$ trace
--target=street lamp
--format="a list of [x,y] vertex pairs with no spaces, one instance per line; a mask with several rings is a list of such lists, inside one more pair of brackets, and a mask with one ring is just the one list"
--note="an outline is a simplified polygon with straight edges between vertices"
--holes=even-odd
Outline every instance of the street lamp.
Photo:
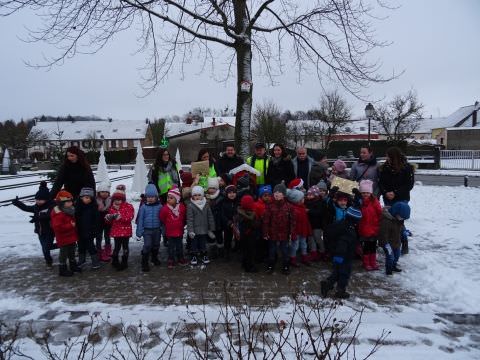
[[370,147],[370,135],[371,123],[371,119],[374,115],[375,110],[373,105],[370,103],[368,103],[365,109],[365,114],[368,119],[368,144]]

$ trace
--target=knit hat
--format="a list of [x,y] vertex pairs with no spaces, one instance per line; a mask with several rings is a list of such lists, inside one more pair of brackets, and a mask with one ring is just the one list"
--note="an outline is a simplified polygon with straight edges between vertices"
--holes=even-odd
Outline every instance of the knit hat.
[[353,220],[360,221],[362,217],[362,214],[360,210],[356,208],[352,207],[349,207],[346,212],[346,216]]
[[347,166],[345,162],[340,159],[338,159],[334,162],[333,166],[337,172],[344,172]]
[[199,187],[198,185],[193,187],[191,192],[192,194],[192,196],[197,195],[205,196],[204,195],[204,190],[200,185]]
[[110,184],[107,182],[102,182],[98,184],[97,188],[97,192],[106,192],[110,193]]
[[406,220],[410,218],[411,209],[407,202],[405,201],[397,201],[399,202],[395,202],[389,210],[392,216],[397,217],[397,216],[401,218],[402,220]]
[[119,200],[126,201],[125,186],[123,185],[118,185],[113,193],[111,197],[112,199],[112,201]]
[[320,191],[321,190],[328,191],[328,188],[326,182],[324,180],[320,180],[317,185]]
[[176,187],[171,188],[168,192],[168,196],[171,196],[175,198],[178,204],[180,202],[181,194],[179,188],[175,186]]
[[235,185],[228,185],[225,189],[225,193],[227,194],[232,192],[236,192],[237,190]]
[[293,203],[298,203],[302,201],[304,197],[304,193],[301,191],[297,189],[288,189],[287,192],[287,200]]
[[360,193],[373,193],[373,183],[372,181],[367,179],[368,180],[361,180],[359,184],[359,189]]
[[47,182],[45,181],[41,181],[39,187],[39,189],[35,195],[35,200],[49,200],[50,198],[50,194],[47,186]]
[[264,186],[260,186],[258,190],[258,196],[261,197],[266,193],[270,194],[271,196],[272,192],[272,189],[270,185],[262,185]]
[[80,192],[79,197],[88,196],[93,198],[95,195],[94,190],[92,188],[88,187],[83,187]]
[[316,185],[312,185],[307,192],[307,195],[310,195],[316,197],[320,197],[320,190],[318,186]]
[[216,177],[209,177],[208,180],[208,188],[212,188],[218,190],[219,188],[219,179]]
[[182,182],[182,187],[191,187],[191,186],[193,182],[193,177],[191,172],[180,171],[180,178]]
[[289,183],[288,188],[291,189],[299,189],[303,187],[304,183],[304,181],[300,178],[295,178]]
[[158,191],[156,187],[153,183],[148,183],[145,189],[145,196],[148,197],[157,197],[159,196]]
[[65,190],[60,190],[57,194],[55,198],[55,199],[57,202],[61,202],[72,201],[73,199],[73,197],[71,193]]
[[283,181],[281,183],[276,185],[274,188],[273,193],[279,192],[283,194],[285,196],[287,192],[286,186],[285,185]]
[[248,173],[245,173],[244,175],[239,178],[238,177],[237,183],[237,187],[240,188],[245,188],[249,187],[250,183],[250,177]]
[[244,195],[241,200],[240,205],[244,210],[253,211],[255,207],[255,202],[252,196],[248,195]]

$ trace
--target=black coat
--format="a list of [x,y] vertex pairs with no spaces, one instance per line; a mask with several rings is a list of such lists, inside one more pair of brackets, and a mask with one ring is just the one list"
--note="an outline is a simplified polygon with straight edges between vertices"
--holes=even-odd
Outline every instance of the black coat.
[[267,178],[266,182],[272,186],[272,188],[284,181],[286,186],[288,187],[289,182],[295,178],[294,167],[293,169],[293,164],[289,156],[284,158],[277,162],[274,162],[274,158],[270,161],[267,173]]
[[44,205],[40,206],[36,205],[27,205],[19,200],[15,199],[12,204],[25,212],[34,213],[30,222],[34,224],[34,232],[40,236],[50,237],[54,238],[54,233],[50,223],[50,215],[51,211],[56,204],[52,201],[47,201]]
[[234,219],[237,214],[237,210],[238,204],[237,199],[233,200],[229,200],[227,196],[224,201],[222,203],[221,213],[221,217],[222,229],[229,229],[234,222]]
[[355,225],[351,220],[346,219],[339,222],[336,222],[327,226],[324,233],[325,245],[328,252],[335,256],[343,257],[347,261],[351,261],[354,255],[356,246],[358,241],[358,237]]
[[61,166],[56,179],[54,183],[50,192],[52,199],[56,196],[59,191],[64,187],[66,191],[70,192],[75,199],[80,195],[80,190],[84,187],[89,187],[95,190],[95,181],[93,173],[91,169],[87,170],[81,166],[78,162],[74,163],[67,162],[67,164]]
[[92,201],[90,204],[86,205],[80,199],[76,202],[75,209],[75,213],[76,227],[78,232],[79,238],[92,238],[96,237],[98,222],[99,213],[96,201]]
[[230,158],[225,155],[215,162],[215,167],[217,175],[221,177],[225,180],[229,180],[226,182],[230,183],[228,173],[233,169],[243,164],[244,164],[244,159],[236,155]]
[[324,230],[327,223],[328,215],[328,207],[326,201],[320,199],[312,201],[305,200],[305,204],[308,210],[308,216],[312,229],[320,229]]
[[215,227],[216,231],[218,231],[222,230],[222,204],[224,200],[223,194],[222,196],[221,192],[215,199],[208,199],[208,202],[212,212],[215,222]]
[[379,180],[378,184],[380,192],[384,197],[387,192],[395,192],[395,197],[392,201],[410,201],[410,192],[414,185],[414,173],[413,168],[410,164],[406,164],[399,172],[394,171],[394,169],[388,164],[386,163],[379,167]]

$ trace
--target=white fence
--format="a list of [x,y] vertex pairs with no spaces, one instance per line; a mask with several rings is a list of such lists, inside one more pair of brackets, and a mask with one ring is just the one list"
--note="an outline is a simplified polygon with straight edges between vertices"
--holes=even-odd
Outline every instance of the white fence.
[[451,169],[474,170],[480,170],[480,150],[442,150],[440,156],[440,169]]

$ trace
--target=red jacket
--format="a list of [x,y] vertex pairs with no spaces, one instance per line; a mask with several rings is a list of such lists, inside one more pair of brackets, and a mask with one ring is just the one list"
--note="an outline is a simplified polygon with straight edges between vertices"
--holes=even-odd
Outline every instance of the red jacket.
[[51,213],[51,226],[55,234],[56,240],[58,247],[63,247],[72,244],[76,243],[78,240],[77,230],[75,224],[75,217],[67,214],[65,212],[61,211],[59,207],[55,206]]
[[263,234],[264,238],[267,237],[271,240],[280,241],[287,241],[289,237],[294,235],[295,226],[295,215],[293,210],[289,203],[284,200],[279,202],[274,200],[269,205],[268,203],[263,219]]
[[132,221],[134,217],[134,209],[132,205],[126,202],[123,202],[117,211],[112,204],[111,209],[110,207],[108,214],[120,214],[120,217],[117,219],[113,219],[106,222],[111,224],[110,237],[132,237]]
[[295,215],[295,227],[293,237],[292,237],[295,241],[297,236],[302,236],[306,237],[312,235],[312,229],[309,220],[305,205],[303,204],[291,204],[293,210]]
[[362,214],[362,218],[359,224],[358,229],[359,236],[364,237],[371,237],[378,236],[379,232],[381,216],[382,216],[382,209],[380,203],[376,197],[371,197],[366,200],[362,199],[362,205],[361,210]]
[[173,212],[168,205],[164,205],[159,213],[159,217],[161,221],[165,227],[165,233],[167,237],[182,237],[184,233],[184,229],[186,221],[186,209],[183,203],[179,203],[179,215],[175,216]]

